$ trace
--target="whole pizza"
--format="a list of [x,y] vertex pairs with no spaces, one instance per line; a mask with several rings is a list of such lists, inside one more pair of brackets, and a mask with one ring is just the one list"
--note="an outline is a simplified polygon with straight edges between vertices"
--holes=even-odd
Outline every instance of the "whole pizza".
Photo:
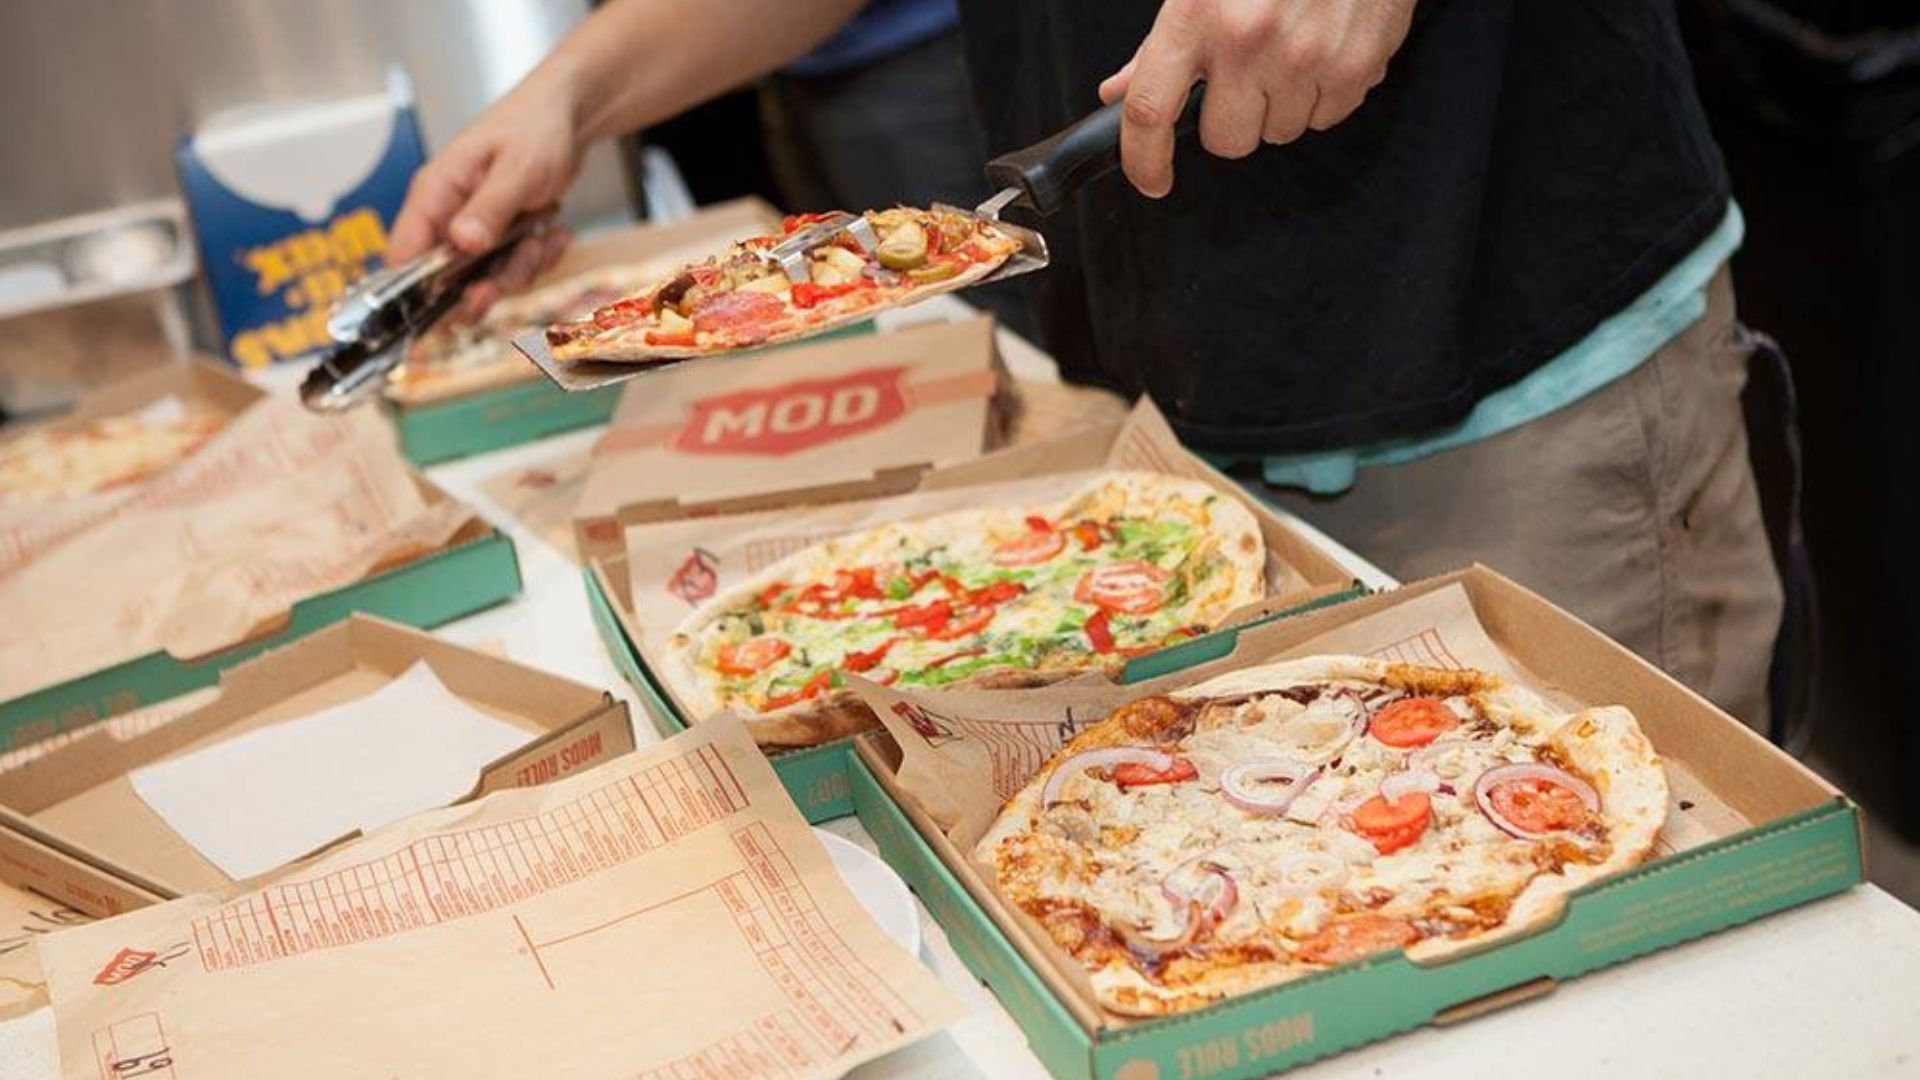
[[648,361],[683,358],[765,345],[817,334],[870,317],[877,309],[906,305],[933,294],[961,288],[991,273],[1020,249],[1021,243],[986,219],[957,210],[897,208],[864,214],[880,243],[870,254],[847,232],[812,251],[807,258],[807,280],[795,282],[763,253],[791,234],[828,216],[816,214],[787,217],[782,235],[757,236],[736,244],[725,254],[686,268],[641,293],[599,307],[589,316],[549,327],[545,337],[554,360]]
[[1098,474],[1066,499],[1049,505],[987,506],[856,532],[795,552],[689,614],[671,640],[672,676],[693,710],[702,717],[730,708],[744,715],[761,746],[810,746],[874,724],[871,713],[845,685],[846,674],[905,687],[1036,685],[1205,632],[1233,610],[1263,597],[1265,548],[1256,521],[1244,505],[1204,483],[1149,472],[1113,471]]
[[1563,714],[1526,689],[1489,674],[1389,664],[1360,657],[1328,656],[1282,662],[1225,675],[1169,695],[1135,701],[1075,737],[1007,805],[973,851],[1002,892],[1086,968],[1102,1006],[1128,1016],[1172,1014],[1398,948],[1417,959],[1440,956],[1551,921],[1573,889],[1638,864],[1651,849],[1667,812],[1667,785],[1661,762],[1629,711],[1614,706]]
[[193,453],[226,424],[226,414],[201,406],[166,403],[175,406],[31,430],[0,443],[0,507],[75,498],[131,485],[153,475]]

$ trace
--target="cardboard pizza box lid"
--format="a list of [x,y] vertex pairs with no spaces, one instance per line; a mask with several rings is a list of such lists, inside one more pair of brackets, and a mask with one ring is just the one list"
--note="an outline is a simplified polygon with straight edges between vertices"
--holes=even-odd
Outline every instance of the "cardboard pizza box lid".
[[862,497],[875,487],[905,489],[930,470],[972,460],[999,442],[1007,377],[997,355],[992,318],[981,316],[960,321],[922,324],[893,332],[819,341],[760,356],[688,365],[628,384],[607,433],[600,440],[574,516],[582,555],[605,557],[622,551],[625,526],[721,513],[748,503],[761,507]]
[[[16,866],[8,877],[95,915],[112,915],[128,898],[166,898],[224,886],[232,880],[175,831],[136,794],[127,776],[134,769],[372,693],[423,661],[448,690],[486,715],[526,731],[526,745],[486,764],[461,802],[493,791],[548,782],[633,749],[627,706],[602,691],[381,619],[356,615],[226,671],[217,687],[186,714],[140,733],[114,732],[111,720],[91,725],[63,744],[0,774],[0,867]],[[96,880],[103,872],[117,885],[107,890]]]

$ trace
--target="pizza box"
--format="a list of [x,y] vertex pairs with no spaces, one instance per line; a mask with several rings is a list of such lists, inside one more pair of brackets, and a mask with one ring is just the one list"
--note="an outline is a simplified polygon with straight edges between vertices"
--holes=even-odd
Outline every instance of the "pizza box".
[[[399,432],[403,452],[416,464],[427,465],[527,442],[553,434],[607,422],[620,398],[617,388],[566,394],[545,378],[503,339],[499,344],[501,362],[464,371],[439,384],[390,386],[385,405]],[[742,198],[700,209],[689,217],[665,223],[644,223],[598,231],[577,239],[557,263],[532,286],[540,288],[592,270],[625,264],[656,263],[665,269],[703,258],[739,238],[778,227],[782,217],[774,207],[756,198]],[[844,329],[839,335],[871,333],[871,322]]]
[[[1144,468],[1205,481],[1246,505],[1258,520],[1269,554],[1269,578],[1289,583],[1268,599],[1227,618],[1240,624],[1283,617],[1357,596],[1364,592],[1344,565],[1295,530],[1229,478],[1180,445],[1159,410],[1145,398],[1122,422],[1086,427],[1062,436],[1012,447],[961,463],[900,476],[881,476],[831,492],[850,513],[861,513],[861,502],[917,491],[930,493],[979,488],[981,499],[991,499],[993,484],[1110,466]],[[756,572],[756,542],[742,551],[738,569],[713,556],[728,536],[746,526],[777,519],[798,509],[790,506],[780,510],[644,524],[628,528],[629,552],[586,559],[584,574],[596,625],[617,666],[634,686],[662,734],[675,734],[697,721],[650,657],[648,625],[660,628],[728,584],[722,578]],[[774,754],[773,765],[810,822],[852,813],[846,782],[851,739],[842,739],[819,746]],[[1183,657],[1218,645],[1215,635],[1177,645]],[[690,594],[683,589],[689,566],[712,578]],[[1130,669],[1152,664],[1161,653],[1130,660]],[[635,571],[637,557],[654,569]],[[774,544],[779,555],[793,548],[791,544]]]
[[608,431],[594,447],[592,464],[574,512],[576,539],[583,556],[612,556],[624,550],[627,525],[809,502],[910,483],[925,471],[977,457],[1000,442],[1009,380],[999,359],[991,317],[977,316],[959,321],[921,324],[880,335],[797,344],[776,355],[688,365],[628,384]]
[[459,803],[499,789],[539,785],[625,753],[634,747],[627,706],[610,694],[385,620],[356,614],[335,625],[225,671],[214,688],[188,695],[187,708],[139,730],[114,730],[113,720],[94,725],[49,752],[26,755],[0,774],[0,879],[11,879],[98,917],[154,900],[225,887],[232,879],[195,849],[138,795],[127,777],[135,769],[374,693],[422,661],[455,696],[495,719],[525,730],[527,743],[485,764]]
[[[476,516],[440,547],[335,589],[296,601],[280,622],[246,639],[202,656],[177,656],[161,649],[0,703],[0,751],[15,749],[100,719],[156,703],[217,682],[222,672],[267,650],[287,644],[360,612],[420,627],[434,627],[513,598],[521,590],[521,570],[510,538]],[[420,475],[414,478],[430,505],[454,498]]]
[[15,438],[29,431],[52,431],[81,426],[90,421],[136,412],[173,399],[183,405],[212,409],[230,417],[238,414],[263,396],[263,392],[214,359],[203,356],[188,360],[163,362],[104,384],[86,393],[69,409],[50,419],[32,424],[9,425],[0,441]]
[[[1121,676],[1138,693],[1160,692],[1287,654],[1291,648],[1384,612],[1412,617],[1412,605],[1439,600],[1466,605],[1496,647],[1539,681],[1578,702],[1623,704],[1633,710],[1667,765],[1676,803],[1654,856],[1640,868],[1576,891],[1557,920],[1531,933],[1441,960],[1416,964],[1397,950],[1185,1014],[1150,1020],[1123,1020],[1099,1009],[1062,953],[1036,942],[902,782],[900,744],[880,731],[859,736],[848,779],[856,813],[887,861],[902,874],[942,926],[963,962],[1000,997],[1049,1071],[1063,1080],[1262,1077],[1421,1025],[1457,1022],[1552,991],[1558,982],[1840,891],[1863,881],[1862,815],[1839,791],[1740,723],[1605,636],[1492,570],[1477,566],[1282,621],[1222,631],[1142,659]],[[1377,654],[1430,663],[1422,634],[1398,642]]]

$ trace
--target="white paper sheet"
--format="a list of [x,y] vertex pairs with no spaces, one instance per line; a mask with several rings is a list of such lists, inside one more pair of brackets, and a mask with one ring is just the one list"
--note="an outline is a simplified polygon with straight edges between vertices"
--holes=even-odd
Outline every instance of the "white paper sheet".
[[424,662],[417,662],[403,676],[372,694],[133,771],[128,777],[137,795],[204,856],[236,881],[262,873],[355,830],[370,830],[420,811],[444,805],[469,791],[483,765],[531,740],[529,733],[484,714],[449,691]]

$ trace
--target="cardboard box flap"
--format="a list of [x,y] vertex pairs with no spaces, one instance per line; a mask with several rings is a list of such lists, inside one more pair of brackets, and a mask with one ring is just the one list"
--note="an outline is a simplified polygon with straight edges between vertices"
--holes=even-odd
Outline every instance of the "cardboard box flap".
[[995,351],[992,319],[983,316],[957,322],[922,324],[893,332],[789,346],[773,354],[687,366],[629,384],[608,431],[595,446],[594,464],[575,513],[584,524],[603,520],[622,524],[856,497],[876,489],[909,491],[928,468],[968,461],[992,443],[998,431],[995,397],[1004,379]]
[[121,741],[98,729],[0,776],[0,805],[29,818],[42,836],[175,893],[218,887],[229,879],[142,803],[125,778],[136,768],[368,695],[423,661],[448,690],[482,712],[528,733],[528,743],[483,767],[469,795],[541,783],[628,751],[634,747],[625,705],[600,691],[372,617],[357,615],[224,672],[214,699],[193,712],[151,732]]
[[264,396],[264,392],[231,372],[213,358],[200,356],[183,363],[162,364],[127,376],[88,392],[73,408],[57,417],[9,430],[3,438],[11,438],[30,431],[59,428],[126,414],[171,396],[210,407],[232,416],[242,411]]

